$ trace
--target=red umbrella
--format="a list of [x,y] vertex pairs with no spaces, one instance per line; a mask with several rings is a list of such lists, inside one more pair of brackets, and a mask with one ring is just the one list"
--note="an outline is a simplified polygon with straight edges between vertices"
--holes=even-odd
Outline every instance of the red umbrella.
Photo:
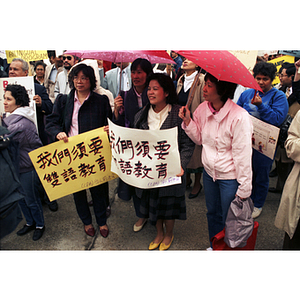
[[177,53],[190,60],[218,79],[219,80],[231,82],[242,85],[242,86],[252,88],[256,90],[262,91],[260,87],[256,81],[253,76],[245,66],[232,54],[228,51],[198,50],[191,51],[185,50],[181,50],[179,51],[173,50]]
[[152,64],[157,63],[161,63],[176,64],[169,54],[164,50],[118,50],[114,51],[106,50],[108,51],[98,50],[66,50],[65,54],[75,55],[81,58],[86,58],[93,59],[104,60],[116,63],[123,62],[133,62],[137,58],[144,58],[149,60]]

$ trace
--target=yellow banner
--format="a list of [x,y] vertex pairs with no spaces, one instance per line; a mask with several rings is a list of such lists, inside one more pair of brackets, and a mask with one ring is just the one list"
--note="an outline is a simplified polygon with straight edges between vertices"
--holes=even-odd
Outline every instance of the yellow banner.
[[14,58],[20,58],[28,62],[32,61],[36,61],[46,59],[48,59],[48,55],[46,50],[6,50],[7,62],[9,64],[11,63]]
[[273,64],[275,65],[277,69],[276,76],[272,83],[273,86],[279,83],[280,83],[279,74],[279,70],[284,62],[293,63],[294,63],[295,59],[293,56],[291,56],[285,55],[269,61],[268,62]]
[[109,143],[107,134],[102,127],[70,138],[68,142],[59,141],[37,149],[29,153],[30,158],[50,200],[51,201],[62,197],[91,187],[96,186],[114,179],[119,176],[111,172],[111,148]]

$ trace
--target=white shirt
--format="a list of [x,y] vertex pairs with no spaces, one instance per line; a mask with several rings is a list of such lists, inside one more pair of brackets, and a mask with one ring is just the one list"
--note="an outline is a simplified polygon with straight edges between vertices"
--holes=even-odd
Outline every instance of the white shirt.
[[149,111],[148,116],[148,125],[150,130],[159,130],[161,126],[167,117],[172,108],[173,107],[169,104],[167,104],[165,108],[159,112],[157,114],[153,109],[151,105]]
[[[130,65],[129,65],[124,69],[122,70],[121,83],[121,90],[123,91],[127,91],[131,88],[130,85],[128,70],[130,69]],[[120,69],[118,66],[118,80],[120,77]],[[118,90],[120,90],[119,87],[119,79],[118,82]]]
[[52,69],[50,74],[49,79],[50,80],[53,82],[57,81],[56,80],[56,76],[58,71],[55,66],[55,64]]

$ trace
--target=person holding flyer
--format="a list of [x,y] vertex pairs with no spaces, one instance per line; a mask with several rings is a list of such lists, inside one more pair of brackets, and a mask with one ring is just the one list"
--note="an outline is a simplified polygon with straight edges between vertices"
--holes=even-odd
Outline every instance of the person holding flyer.
[[[285,119],[288,112],[289,107],[287,99],[284,93],[271,86],[273,80],[274,80],[277,68],[273,64],[265,62],[260,62],[255,65],[253,70],[255,78],[262,90],[262,92],[257,92],[253,89],[249,89],[243,92],[238,100],[237,104],[247,110],[249,114],[269,124],[279,127]],[[271,170],[274,159],[271,159],[260,152],[254,149],[252,157],[253,169],[253,185],[251,197],[254,204],[253,218],[256,218],[260,215],[268,193],[269,183],[269,174]]]

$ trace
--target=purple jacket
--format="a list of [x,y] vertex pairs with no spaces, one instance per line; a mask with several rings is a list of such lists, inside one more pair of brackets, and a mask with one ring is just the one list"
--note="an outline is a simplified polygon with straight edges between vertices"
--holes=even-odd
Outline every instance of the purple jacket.
[[31,171],[34,169],[28,153],[42,146],[43,146],[41,141],[38,135],[36,127],[33,122],[34,118],[33,110],[29,107],[20,107],[15,110],[12,114],[7,117],[3,119],[3,124],[10,132],[10,134],[15,134],[12,139],[19,144],[19,172],[23,173]]

